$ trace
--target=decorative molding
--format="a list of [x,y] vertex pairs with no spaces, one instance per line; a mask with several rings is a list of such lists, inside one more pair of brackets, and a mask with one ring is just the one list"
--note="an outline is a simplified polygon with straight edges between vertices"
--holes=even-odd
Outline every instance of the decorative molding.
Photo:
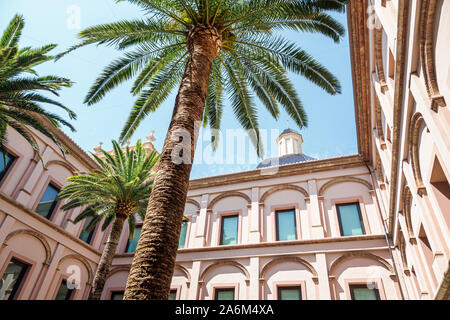
[[381,88],[381,92],[384,94],[386,91],[388,87],[387,88],[386,78],[385,74],[383,61],[382,42],[383,28],[379,28],[374,30],[375,50],[375,61],[377,72],[378,78]]
[[70,155],[77,158],[82,161],[82,163],[88,167],[88,169],[100,169],[99,165],[94,159],[90,157],[90,155],[61,130],[53,126],[49,120],[44,117],[40,115],[36,115],[36,119],[48,128],[56,137],[68,150]]
[[87,270],[88,274],[88,283],[91,283],[93,279],[93,271],[91,266],[87,260],[82,256],[78,254],[69,254],[60,259],[57,266],[58,270],[64,260],[72,258],[73,259],[77,260],[83,264]]
[[303,188],[295,185],[286,184],[282,184],[274,187],[273,187],[265,192],[261,197],[259,201],[259,202],[263,202],[271,195],[279,191],[286,190],[293,190],[297,191],[301,193],[305,196],[305,200],[310,197],[307,191]]
[[433,43],[434,45],[436,17],[437,7],[439,1],[435,0],[422,0],[419,23],[420,31],[419,35],[420,39],[419,44],[421,65],[423,72],[427,94],[431,101],[431,109],[436,112],[438,112],[439,107],[446,107],[446,103],[444,97],[440,94],[437,81],[435,61]]
[[77,169],[71,165],[67,162],[66,162],[59,160],[52,160],[45,164],[47,168],[51,166],[52,165],[61,166],[65,168],[69,171],[70,171],[72,175],[76,175]]
[[179,264],[175,264],[175,268],[173,269],[177,269],[181,271],[185,276],[187,280],[186,283],[187,287],[191,286],[190,285],[191,280],[191,276],[188,270],[183,266]]
[[118,266],[111,269],[108,274],[106,278],[106,280],[107,280],[113,276],[115,274],[121,272],[125,272],[129,273],[131,266],[129,265],[127,266]]
[[[178,249],[178,256],[185,253],[189,253],[210,252],[219,251],[223,252],[227,250],[240,250],[263,248],[282,247],[300,245],[306,245],[317,244],[347,242],[356,241],[385,240],[385,235],[360,235],[356,236],[349,236],[341,237],[316,239],[300,240],[283,241],[265,242],[249,244],[230,245],[224,246],[206,247],[192,248]],[[119,254],[114,257],[127,257],[132,258],[134,254]]]
[[189,198],[186,200],[186,204],[189,203],[193,205],[198,209],[196,210],[200,210],[201,208],[200,204],[195,200],[191,198]]
[[411,218],[411,205],[412,195],[408,186],[406,184],[403,189],[402,195],[403,211],[402,211],[404,215],[406,223],[407,228],[408,236],[411,239],[415,238],[414,237]]
[[314,278],[318,278],[318,274],[317,272],[311,264],[305,260],[299,257],[289,256],[284,256],[282,257],[277,257],[274,259],[265,264],[263,268],[262,268],[259,276],[260,280],[265,280],[267,271],[271,269],[273,267],[279,264],[287,262],[291,262],[303,265],[304,266],[312,273],[313,277]]
[[199,284],[200,282],[204,283],[206,275],[211,271],[219,267],[225,266],[230,265],[228,266],[233,266],[237,268],[243,272],[246,278],[247,283],[250,279],[250,275],[246,268],[241,264],[235,261],[231,260],[219,260],[206,267],[202,272],[199,278]]
[[359,178],[353,177],[340,177],[329,181],[324,184],[320,189],[318,194],[319,196],[323,196],[324,192],[330,187],[336,184],[347,182],[352,182],[362,184],[366,186],[369,190],[373,190],[373,186],[367,181]]
[[48,264],[47,265],[51,263],[51,251],[50,246],[46,239],[45,238],[41,233],[28,229],[20,229],[12,232],[8,234],[4,241],[3,246],[6,246],[8,241],[12,238],[18,235],[23,234],[29,235],[34,237],[38,239],[42,244],[46,253],[44,264]]
[[329,269],[329,275],[332,276],[336,276],[335,271],[338,266],[345,261],[357,258],[363,258],[373,260],[378,262],[388,270],[389,270],[391,274],[395,274],[394,271],[393,267],[384,259],[376,255],[367,252],[359,251],[354,251],[356,252],[352,252],[346,253],[341,256],[335,260],[334,260]]
[[317,160],[281,166],[277,167],[277,173],[272,175],[264,174],[262,173],[265,172],[258,169],[226,174],[189,180],[189,191],[210,188],[217,186],[221,186],[244,183],[283,177],[290,177],[295,175],[299,175],[307,173],[324,172],[328,170],[332,170],[348,168],[353,168],[365,165],[359,154],[354,154],[352,155],[344,156],[320,160]]
[[385,139],[383,131],[382,120],[382,110],[380,102],[378,97],[376,93],[374,94],[375,100],[375,114],[376,128],[378,136],[380,140],[380,144],[385,146]]
[[408,138],[409,146],[409,156],[411,161],[411,165],[413,172],[418,194],[422,196],[426,194],[426,190],[423,183],[421,170],[420,168],[418,143],[419,139],[419,131],[422,125],[425,124],[425,128],[427,128],[425,121],[421,113],[417,112],[411,118],[409,126]]
[[219,201],[225,198],[230,197],[240,197],[246,200],[248,204],[251,204],[251,200],[249,196],[248,196],[244,193],[237,191],[229,191],[222,193],[217,196],[209,203],[207,208],[210,209],[212,209],[215,204]]
[[359,0],[357,1],[351,1],[347,4],[348,28],[352,74],[355,114],[355,120],[357,133],[358,147],[358,152],[369,165],[372,164],[372,149],[371,114],[372,110],[367,106],[371,106],[371,70],[370,63],[371,49],[369,33],[366,22],[370,20],[368,9],[369,4],[368,0]]

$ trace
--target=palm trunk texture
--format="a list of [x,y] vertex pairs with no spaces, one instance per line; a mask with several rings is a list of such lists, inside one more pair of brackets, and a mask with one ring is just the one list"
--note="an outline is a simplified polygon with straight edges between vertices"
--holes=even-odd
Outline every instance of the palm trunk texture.
[[127,217],[128,216],[120,214],[118,215],[116,214],[111,230],[111,232],[109,236],[101,257],[93,282],[90,294],[88,300],[100,300],[103,289],[115,254],[122,231],[124,223]]
[[[168,299],[171,281],[173,275],[181,227],[189,184],[189,180],[195,148],[195,137],[198,133],[199,128],[194,126],[196,121],[201,121],[205,103],[212,62],[220,50],[222,43],[221,37],[213,26],[199,25],[192,29],[188,37],[188,48],[190,55],[175,103],[172,118],[161,155],[141,234],[128,278],[124,298],[126,300],[164,300]],[[171,138],[173,133],[178,131],[189,132],[191,140],[191,148],[190,163],[175,164],[172,160],[172,150],[179,144],[181,140]]]

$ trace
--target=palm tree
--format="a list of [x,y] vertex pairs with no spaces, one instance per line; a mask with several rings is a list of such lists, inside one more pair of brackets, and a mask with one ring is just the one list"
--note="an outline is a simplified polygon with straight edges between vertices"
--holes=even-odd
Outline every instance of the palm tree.
[[41,107],[40,103],[51,104],[66,111],[71,119],[76,119],[75,113],[60,103],[44,96],[37,92],[47,91],[57,96],[59,90],[63,87],[72,87],[72,82],[67,79],[55,76],[46,76],[40,77],[33,68],[42,63],[55,58],[46,54],[55,48],[56,44],[51,44],[38,48],[27,47],[19,49],[18,44],[24,25],[23,16],[15,15],[4,32],[0,40],[0,150],[6,157],[6,148],[5,148],[7,128],[11,127],[24,137],[40,157],[39,147],[28,127],[33,128],[48,137],[60,147],[64,155],[66,151],[54,135],[49,127],[42,121],[41,117],[49,121],[50,126],[57,128],[62,124],[74,131],[73,126],[57,115],[49,112]]
[[63,187],[57,198],[62,199],[69,199],[61,208],[66,211],[75,208],[84,206],[82,212],[75,218],[74,223],[79,222],[86,218],[92,219],[84,230],[91,233],[97,224],[103,221],[101,228],[103,232],[112,222],[112,227],[95,275],[89,297],[90,300],[99,300],[118,244],[125,220],[127,219],[131,238],[134,234],[136,221],[136,215],[144,220],[149,197],[152,187],[154,174],[152,170],[159,156],[154,150],[147,155],[145,149],[139,139],[134,149],[126,148],[125,153],[116,141],[113,141],[113,155],[101,149],[104,159],[93,155],[102,169],[89,173],[81,173],[66,180],[70,183]]
[[[293,43],[277,35],[277,31],[289,30],[319,33],[339,42],[345,31],[344,27],[325,11],[344,12],[347,0],[126,0],[144,9],[145,17],[139,20],[123,21],[90,27],[78,33],[82,41],[59,56],[88,44],[104,44],[121,49],[135,48],[106,67],[86,96],[85,101],[89,106],[102,99],[107,92],[128,79],[135,78],[131,93],[138,96],[120,136],[121,143],[129,138],[143,119],[158,108],[175,86],[180,84],[170,124],[162,152],[145,220],[127,283],[125,299],[167,299],[174,268],[178,243],[195,147],[195,137],[199,129],[195,124],[201,121],[214,129],[219,129],[226,93],[233,111],[241,125],[251,132],[250,137],[260,157],[262,152],[259,136],[257,109],[254,102],[255,96],[274,118],[279,118],[279,104],[300,128],[307,125],[307,118],[294,86],[287,76],[288,71],[300,74],[331,94],[341,93],[340,83],[331,73],[310,55]],[[186,132],[189,138],[180,146],[180,135],[186,137]],[[185,161],[173,161],[171,156],[181,156]],[[213,146],[217,146],[217,140],[212,137]]]

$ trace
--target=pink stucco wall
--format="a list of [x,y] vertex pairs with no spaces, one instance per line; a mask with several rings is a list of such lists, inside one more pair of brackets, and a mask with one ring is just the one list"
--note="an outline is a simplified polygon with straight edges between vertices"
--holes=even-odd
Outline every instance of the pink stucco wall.
[[[450,160],[450,113],[448,109],[450,98],[449,52],[450,8],[446,0],[437,1],[432,46],[435,76],[434,86],[447,104],[434,106],[429,92],[430,62],[423,63],[423,51],[419,45],[424,25],[421,9],[422,1],[411,0],[408,8],[411,18],[407,24],[408,36],[405,56],[397,56],[399,1],[387,0],[385,7],[380,0],[371,1],[381,24],[382,31],[381,47],[375,41],[375,29],[368,29],[371,76],[369,80],[371,94],[370,113],[372,174],[357,155],[313,162],[312,170],[290,175],[260,176],[253,171],[253,178],[231,183],[215,184],[189,190],[185,213],[189,218],[185,247],[179,250],[172,286],[177,292],[177,299],[213,299],[216,288],[235,288],[235,299],[277,299],[277,286],[301,285],[303,299],[350,299],[349,285],[363,283],[377,286],[381,299],[433,299],[444,296],[442,289],[450,255]],[[107,234],[97,230],[89,245],[79,239],[83,223],[74,224],[73,219],[81,209],[65,213],[57,208],[49,220],[33,212],[49,181],[60,187],[73,172],[92,170],[94,165],[80,149],[64,158],[57,147],[45,137],[36,133],[48,170],[44,170],[30,146],[14,130],[9,130],[7,147],[17,159],[0,182],[0,277],[13,257],[31,265],[16,299],[54,299],[62,280],[72,276],[74,268],[80,272],[79,285],[72,299],[86,299]],[[124,289],[133,254],[125,252],[129,232],[125,226],[102,297],[109,300],[112,292]],[[359,202],[365,232],[362,236],[342,237],[339,228],[336,205],[350,202]],[[297,240],[281,242],[275,240],[275,210],[295,209]],[[219,246],[221,215],[239,214],[238,245]],[[404,97],[400,105],[394,105],[398,86],[396,70],[399,63],[405,64]],[[391,252],[385,239],[384,228],[391,229],[392,247]],[[386,88],[381,89],[380,65],[384,68]],[[342,159],[351,159],[352,165],[340,165]],[[381,50],[381,64],[376,61],[377,50]],[[393,160],[394,149],[398,145],[397,161]],[[397,177],[397,185],[392,183],[392,177]],[[398,118],[393,114],[401,108]]]

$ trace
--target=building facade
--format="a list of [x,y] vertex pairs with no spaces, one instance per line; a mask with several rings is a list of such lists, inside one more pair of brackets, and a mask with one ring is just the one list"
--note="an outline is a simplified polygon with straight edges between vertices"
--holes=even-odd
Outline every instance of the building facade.
[[[185,212],[190,219],[183,224],[171,292],[171,299],[335,299],[448,299],[450,243],[450,115],[447,104],[450,100],[450,2],[443,0],[360,0],[347,5],[359,154],[320,160],[316,160],[302,153],[302,136],[293,130],[285,130],[278,139],[279,157],[264,161],[254,170],[191,180]],[[86,299],[109,230],[84,233],[85,222],[72,223],[81,209],[63,212],[54,198],[68,177],[79,171],[88,171],[98,168],[96,162],[62,132],[53,130],[70,152],[65,158],[50,140],[34,132],[43,154],[45,169],[29,144],[11,129],[8,133],[8,155],[0,170],[0,299]],[[134,238],[130,240],[125,226],[101,299],[121,299],[139,234],[139,226]],[[146,141],[148,150],[153,150],[151,134]]]

